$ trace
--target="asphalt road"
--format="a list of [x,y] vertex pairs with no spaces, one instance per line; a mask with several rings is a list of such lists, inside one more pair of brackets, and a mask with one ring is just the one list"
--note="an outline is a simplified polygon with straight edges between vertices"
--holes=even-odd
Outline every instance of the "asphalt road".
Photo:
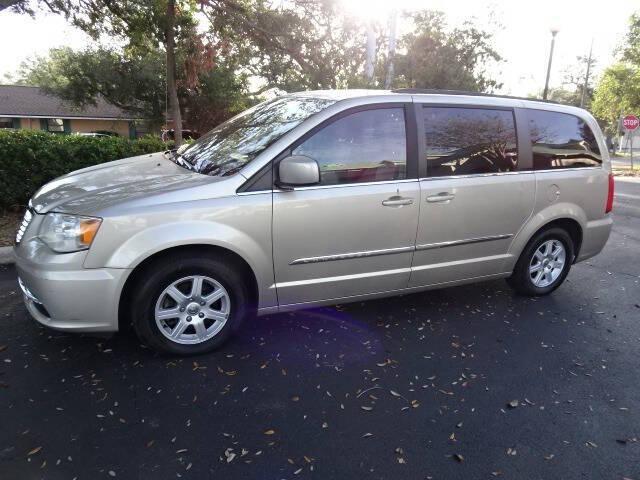
[[535,299],[518,298],[500,281],[299,313],[278,315],[249,322],[232,342],[215,354],[189,359],[161,357],[141,347],[130,334],[106,340],[45,331],[29,319],[19,297],[13,268],[0,272],[0,479],[98,479],[102,478],[357,479],[640,479],[640,375],[638,367],[640,336],[640,183],[617,182],[616,223],[605,252],[592,260],[575,266],[564,285],[550,297]]

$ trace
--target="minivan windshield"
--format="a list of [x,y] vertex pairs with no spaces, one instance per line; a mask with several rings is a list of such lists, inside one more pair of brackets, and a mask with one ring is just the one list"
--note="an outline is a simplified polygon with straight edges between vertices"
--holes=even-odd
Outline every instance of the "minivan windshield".
[[323,98],[284,96],[257,105],[213,129],[185,149],[175,154],[174,161],[184,167],[202,174],[214,176],[226,176],[235,174],[271,144],[309,117],[336,102]]

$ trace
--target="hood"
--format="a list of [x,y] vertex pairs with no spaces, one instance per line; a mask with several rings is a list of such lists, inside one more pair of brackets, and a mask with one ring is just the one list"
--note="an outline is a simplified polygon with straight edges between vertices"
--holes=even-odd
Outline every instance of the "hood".
[[188,187],[211,183],[214,178],[184,169],[166,158],[163,153],[159,152],[154,154],[139,156],[102,164],[76,171],[56,179],[43,186],[31,199],[31,206],[39,213],[45,213],[53,210],[61,212],[79,214],[89,214],[121,202],[155,194],[159,194]]

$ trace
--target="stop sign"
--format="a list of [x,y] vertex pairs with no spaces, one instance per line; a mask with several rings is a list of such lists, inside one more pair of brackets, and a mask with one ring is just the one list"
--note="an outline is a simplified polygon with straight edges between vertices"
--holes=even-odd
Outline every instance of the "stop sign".
[[623,119],[622,123],[624,128],[629,131],[633,131],[637,129],[640,124],[640,120],[634,115],[626,115]]

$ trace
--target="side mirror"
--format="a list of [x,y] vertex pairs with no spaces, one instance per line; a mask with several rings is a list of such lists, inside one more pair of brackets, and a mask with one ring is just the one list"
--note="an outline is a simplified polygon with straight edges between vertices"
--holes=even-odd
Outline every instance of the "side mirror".
[[310,157],[299,155],[293,155],[283,159],[279,164],[278,169],[278,186],[290,187],[299,186],[306,186],[319,183],[320,179],[320,174],[319,167],[316,161]]

